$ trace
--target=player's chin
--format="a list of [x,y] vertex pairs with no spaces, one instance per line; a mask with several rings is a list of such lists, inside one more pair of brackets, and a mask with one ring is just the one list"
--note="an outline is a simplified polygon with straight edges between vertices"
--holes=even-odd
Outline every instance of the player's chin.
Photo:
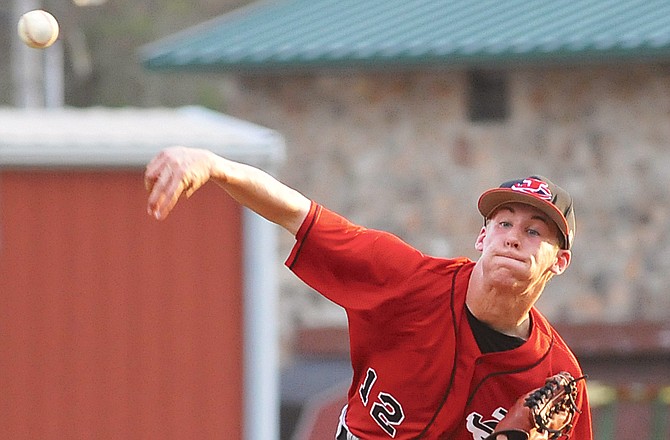
[[491,274],[489,281],[491,285],[497,287],[500,291],[511,290],[518,290],[529,284],[527,274],[526,272],[522,272],[505,269],[499,269]]

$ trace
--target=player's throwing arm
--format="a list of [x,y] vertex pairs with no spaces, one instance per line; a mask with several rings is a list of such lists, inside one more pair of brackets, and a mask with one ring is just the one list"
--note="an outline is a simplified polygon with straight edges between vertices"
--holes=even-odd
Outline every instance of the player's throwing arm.
[[165,219],[175,206],[182,195],[189,197],[209,180],[213,180],[229,193],[236,201],[269,220],[283,227],[295,235],[310,208],[311,201],[298,192],[290,188],[263,171],[247,165],[225,159],[207,150],[175,147],[164,150],[148,164],[145,173],[145,185],[149,193],[147,210],[150,215],[160,220]]

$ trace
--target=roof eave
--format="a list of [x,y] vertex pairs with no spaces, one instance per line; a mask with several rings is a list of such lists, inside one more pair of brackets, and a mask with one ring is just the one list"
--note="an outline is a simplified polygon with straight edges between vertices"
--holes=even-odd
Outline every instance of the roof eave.
[[663,62],[670,60],[670,46],[637,48],[633,50],[622,48],[602,49],[581,49],[577,50],[563,49],[548,51],[538,50],[515,53],[511,51],[493,54],[489,52],[471,53],[455,53],[447,55],[425,54],[419,56],[413,55],[375,56],[363,58],[350,57],[346,58],[323,57],[315,58],[293,58],[285,60],[270,59],[256,60],[249,59],[232,62],[194,59],[178,62],[158,57],[145,60],[143,64],[148,70],[159,72],[221,72],[241,74],[268,74],[301,71],[324,70],[371,70],[393,68],[403,69],[412,68],[506,68],[522,66],[580,64],[634,63]]

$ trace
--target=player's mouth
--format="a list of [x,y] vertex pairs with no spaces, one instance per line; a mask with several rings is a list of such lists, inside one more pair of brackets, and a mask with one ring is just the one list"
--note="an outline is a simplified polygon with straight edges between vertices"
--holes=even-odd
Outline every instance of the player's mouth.
[[515,261],[522,262],[520,263],[525,263],[526,260],[523,258],[519,256],[514,255],[507,253],[497,253],[496,256]]

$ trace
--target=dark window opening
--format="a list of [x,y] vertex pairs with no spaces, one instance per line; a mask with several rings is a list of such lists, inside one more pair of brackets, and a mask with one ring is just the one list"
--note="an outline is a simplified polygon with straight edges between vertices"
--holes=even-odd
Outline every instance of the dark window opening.
[[469,73],[468,82],[469,86],[468,107],[469,117],[472,122],[497,122],[504,121],[508,116],[508,95],[507,78],[505,74],[501,72],[483,71],[474,71]]

